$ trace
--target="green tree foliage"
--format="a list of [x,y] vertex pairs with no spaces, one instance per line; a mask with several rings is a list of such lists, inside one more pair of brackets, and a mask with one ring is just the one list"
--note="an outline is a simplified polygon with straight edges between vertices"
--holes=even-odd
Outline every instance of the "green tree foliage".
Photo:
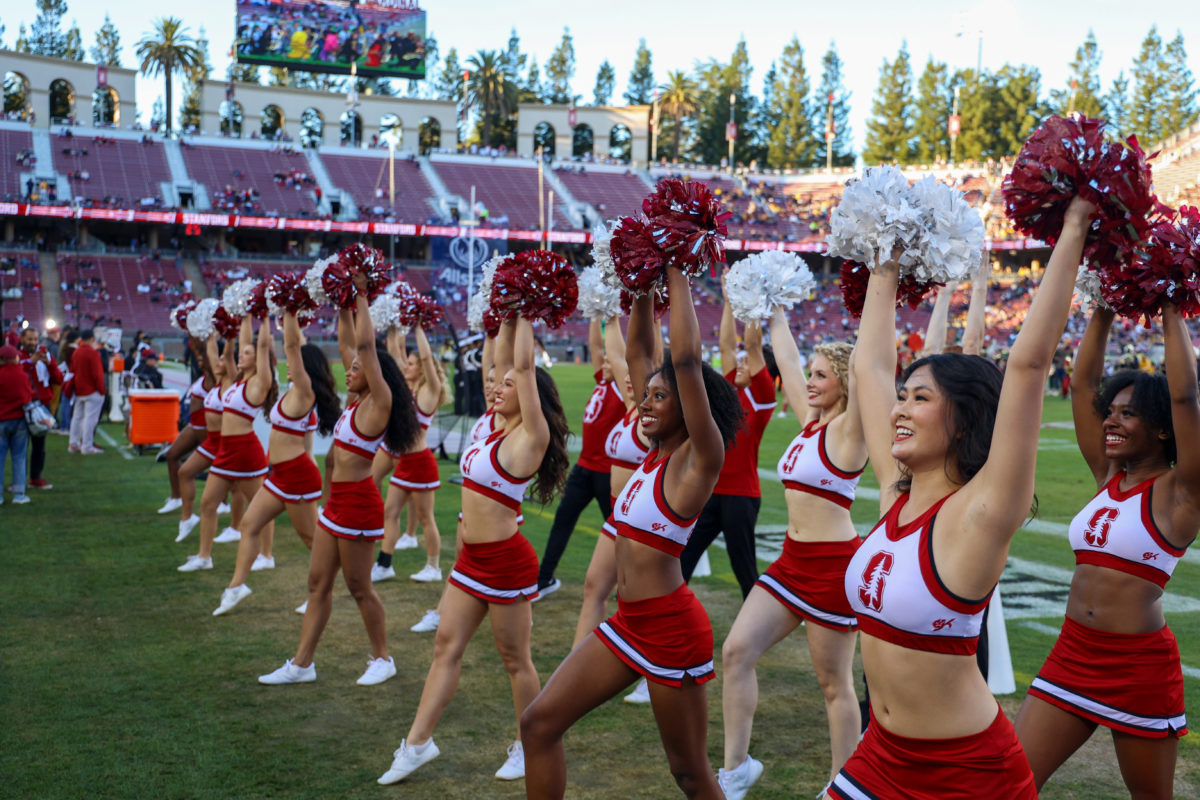
[[1104,115],[1104,101],[1101,95],[1101,87],[1099,75],[1101,52],[1093,32],[1089,29],[1086,40],[1077,48],[1074,59],[1069,63],[1070,71],[1067,85],[1064,89],[1051,92],[1051,107],[1054,112],[1064,116],[1074,110],[1089,117],[1099,117]]
[[[813,116],[812,130],[816,141],[815,150],[817,166],[825,167],[830,149],[832,153],[832,166],[852,166],[856,161],[851,128],[849,122],[851,93],[844,86],[842,74],[842,62],[837,52],[835,43],[831,42],[822,59],[822,75],[810,106]],[[830,105],[832,105],[832,123],[834,130],[833,148],[827,148],[826,134]]]
[[987,71],[977,76],[973,69],[957,71],[951,82],[951,88],[959,88],[959,111],[961,119],[961,131],[957,140],[956,160],[982,160],[993,155],[1012,155],[1012,153],[995,153],[997,138],[995,132],[1001,123],[996,75]]
[[599,67],[593,97],[594,104],[598,106],[607,106],[611,102],[615,84],[615,70],[606,58]]
[[82,61],[84,57],[81,33],[73,21],[71,28],[63,31],[63,20],[67,12],[68,6],[65,0],[36,0],[38,13],[27,35],[23,22],[20,26],[15,49],[20,52],[78,61]]
[[120,36],[107,11],[104,23],[96,34],[94,46],[89,51],[92,61],[97,64],[120,67]]
[[626,90],[623,96],[626,102],[631,105],[645,105],[652,103],[655,84],[652,66],[652,57],[644,39],[640,39],[628,81]]
[[953,93],[949,85],[949,73],[947,65],[929,58],[917,83],[917,94],[913,134],[915,138],[914,149],[914,160],[918,163],[928,163],[949,158],[950,140],[948,129],[949,117],[953,107]]
[[1113,81],[1109,91],[1104,97],[1104,109],[1107,119],[1112,127],[1123,136],[1129,135],[1131,122],[1129,116],[1130,102],[1129,79],[1123,69]]
[[1165,52],[1166,71],[1168,76],[1166,105],[1163,110],[1163,135],[1167,136],[1176,133],[1195,122],[1198,116],[1197,103],[1197,94],[1192,73],[1188,65],[1186,50],[1182,34],[1177,32],[1175,38],[1167,44]]
[[18,29],[17,37],[14,43],[13,50],[17,52],[30,52],[30,44],[25,24],[21,22]]
[[575,55],[572,37],[568,28],[564,28],[563,36],[547,61],[545,67],[547,87],[547,101],[553,104],[568,105],[578,100],[578,95],[573,94],[571,85],[576,69]]
[[502,54],[503,64],[509,75],[511,80],[519,80],[520,75],[526,70],[526,65],[529,58],[522,50],[518,33],[514,27],[510,32],[506,47]]
[[497,118],[505,119],[517,110],[517,88],[505,69],[502,54],[496,51],[480,51],[466,60],[471,75],[468,81],[468,102],[480,115],[480,132],[479,143],[485,146],[514,145],[505,138],[492,137]]
[[1158,141],[1168,132],[1165,128],[1165,109],[1168,99],[1168,78],[1161,39],[1158,34],[1156,27],[1152,27],[1142,42],[1138,55],[1135,59],[1132,72],[1133,84],[1128,108],[1129,126],[1142,142],[1148,144]]
[[239,82],[253,84],[259,83],[261,79],[260,70],[258,65],[242,64],[234,62],[229,65],[226,75],[229,81]]
[[193,127],[199,130],[201,123],[201,88],[203,83],[211,74],[213,69],[210,58],[210,48],[205,29],[201,26],[195,44],[199,57],[197,65],[192,69],[187,71],[184,86],[184,95],[180,110],[180,125],[182,130],[186,131]]
[[913,114],[912,73],[906,42],[892,62],[884,61],[880,71],[880,79],[872,106],[872,117],[867,122],[867,134],[863,156],[865,162],[869,164],[896,162],[903,164],[909,163],[914,156],[913,135]]
[[1028,65],[1004,65],[996,75],[996,102],[998,106],[998,124],[995,130],[996,138],[988,156],[997,157],[1017,154],[1028,138],[1048,113],[1048,109],[1041,99],[1041,79],[1039,69]]
[[728,143],[726,130],[731,114],[731,95],[734,99],[732,113],[739,131],[734,150],[734,163],[744,163],[765,158],[765,151],[758,146],[749,128],[758,115],[757,100],[750,85],[753,69],[751,65],[746,43],[744,39],[738,42],[728,64],[709,59],[697,68],[696,79],[699,87],[693,146],[689,154],[700,163],[715,164],[728,157]]
[[447,52],[441,68],[433,79],[435,96],[439,100],[458,102],[462,100],[463,94],[462,66],[459,61],[456,48],[451,47]]
[[136,46],[135,52],[140,62],[140,70],[149,77],[165,76],[165,130],[168,134],[172,131],[173,93],[173,77],[176,72],[187,73],[199,67],[201,55],[193,39],[180,19],[166,16],[155,21],[153,31],[143,36]]
[[682,71],[670,71],[667,75],[667,81],[660,89],[660,107],[662,116],[671,118],[672,160],[678,162],[682,135],[685,119],[695,113],[698,107],[697,98],[699,91],[696,81]]
[[769,80],[764,90],[763,104],[767,137],[766,160],[771,167],[778,168],[808,167],[813,163],[815,150],[809,101],[810,83],[804,64],[804,52],[798,38],[794,36],[785,46],[773,81]]

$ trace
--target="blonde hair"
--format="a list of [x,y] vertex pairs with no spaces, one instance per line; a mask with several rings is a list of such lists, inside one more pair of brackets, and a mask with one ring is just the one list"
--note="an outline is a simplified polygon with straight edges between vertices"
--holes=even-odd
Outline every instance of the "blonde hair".
[[834,373],[838,381],[842,398],[843,410],[849,398],[849,362],[854,347],[846,342],[821,343],[814,347],[814,358],[818,355],[825,357]]

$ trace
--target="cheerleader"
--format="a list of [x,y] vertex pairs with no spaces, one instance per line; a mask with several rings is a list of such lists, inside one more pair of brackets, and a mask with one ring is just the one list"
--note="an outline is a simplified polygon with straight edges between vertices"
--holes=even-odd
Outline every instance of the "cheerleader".
[[441,485],[436,457],[427,444],[426,433],[439,407],[450,400],[448,384],[441,366],[434,357],[424,330],[419,324],[414,331],[418,352],[405,355],[402,338],[394,327],[388,331],[388,349],[397,362],[402,364],[405,377],[415,402],[416,416],[421,428],[417,441],[406,453],[391,451],[384,443],[376,457],[376,465],[396,466],[390,479],[385,500],[385,534],[376,563],[372,568],[371,580],[377,582],[395,577],[392,560],[400,535],[401,510],[408,504],[410,517],[420,524],[424,532],[427,557],[426,565],[410,578],[419,582],[434,582],[443,579],[439,563],[441,541],[434,514],[434,493]]
[[896,392],[895,301],[899,277],[895,259],[876,267],[869,280],[854,368],[857,398],[871,462],[881,485],[881,508],[887,511],[851,559],[845,578],[846,593],[861,629],[862,662],[870,690],[871,723],[857,749],[835,778],[826,795],[844,800],[867,798],[1037,798],[1034,778],[1014,731],[976,666],[975,651],[985,608],[1003,570],[1013,534],[1027,516],[1032,500],[1044,382],[1069,314],[1074,281],[1093,206],[1076,197],[1065,215],[1064,227],[1003,373],[981,357],[945,353],[916,361],[903,372]]
[[[311,551],[317,520],[316,502],[322,494],[322,477],[312,455],[314,429],[327,436],[332,433],[341,411],[328,361],[318,346],[304,343],[299,324],[293,312],[289,311],[283,315],[284,345],[290,388],[275,403],[269,414],[272,427],[268,444],[269,474],[263,483],[263,491],[256,493],[244,517],[235,571],[213,616],[225,614],[252,592],[245,582],[252,570],[274,568],[274,560],[259,553],[260,533],[286,510],[294,528],[307,548]],[[264,320],[259,329],[257,358],[267,364],[274,349],[269,320]]]
[[707,755],[707,705],[703,684],[713,677],[712,628],[704,608],[684,582],[678,558],[720,475],[725,450],[743,420],[735,389],[701,360],[700,334],[687,277],[675,266],[665,268],[671,302],[669,322],[672,352],[652,374],[653,322],[652,297],[636,298],[629,324],[628,363],[636,397],[641,395],[641,428],[655,446],[615,502],[618,611],[572,650],[522,717],[522,732],[528,760],[527,791],[528,798],[562,798],[566,789],[566,765],[561,738],[576,721],[642,676],[649,678],[651,700],[671,773],[686,797],[708,798],[723,797]]
[[[195,357],[201,374],[190,386],[187,393],[189,405],[189,422],[179,433],[168,449],[160,457],[167,463],[171,495],[157,513],[166,514],[181,509],[183,504],[179,470],[187,456],[204,441],[207,433],[206,415],[204,402],[208,393],[216,383],[213,372],[199,340],[189,336],[188,347]],[[194,498],[194,483],[191,490]]]
[[753,585],[722,648],[725,767],[718,774],[726,798],[739,800],[762,774],[763,765],[747,753],[758,696],[756,665],[764,653],[804,623],[811,660],[825,700],[832,756],[830,779],[839,771],[858,743],[861,721],[852,675],[857,623],[844,592],[845,571],[860,542],[849,511],[867,455],[850,368],[852,346],[842,343],[816,345],[809,373],[807,377],[783,307],[777,307],[771,321],[771,337],[785,395],[803,428],[783,453],[776,470],[785,488],[788,528],[782,555]]
[[1077,559],[1061,634],[1033,684],[1016,720],[1017,734],[1026,752],[1039,788],[1101,725],[1110,728],[1120,771],[1133,798],[1171,798],[1178,739],[1186,734],[1183,678],[1176,639],[1164,620],[1161,600],[1165,586],[1200,526],[1200,404],[1197,400],[1197,373],[1189,333],[1177,308],[1168,304],[1162,308],[1166,377],[1133,370],[1122,371],[1102,381],[1104,357],[1114,312],[1102,307],[1094,311],[1078,350],[1071,393],[1076,435],[1081,452],[1095,479],[1098,493],[1071,522],[1068,537]]
[[367,277],[360,273],[352,278],[357,289],[354,311],[343,309],[339,312],[338,343],[346,373],[346,387],[356,399],[343,411],[334,428],[334,443],[326,459],[329,482],[328,501],[318,516],[308,576],[309,593],[297,653],[274,672],[258,677],[261,684],[289,684],[315,681],[317,676],[313,658],[319,639],[331,612],[333,583],[340,568],[349,591],[358,605],[371,645],[371,657],[358,685],[376,685],[395,675],[394,661],[387,653],[384,607],[369,578],[375,543],[382,538],[384,522],[383,501],[372,478],[372,460],[381,440],[400,453],[406,451],[416,439],[419,429],[408,390],[399,367],[385,350],[377,349],[366,297]]
[[[459,465],[463,474],[461,552],[448,578],[440,606],[441,617],[432,661],[413,723],[394,755],[392,766],[377,780],[381,785],[398,782],[441,753],[432,738],[437,723],[456,691],[466,646],[486,616],[490,616],[494,640],[510,680],[517,719],[541,688],[530,650],[532,620],[529,600],[537,596],[537,554],[518,528],[521,501],[531,484],[533,498],[543,504],[553,498],[566,477],[568,429],[556,388],[548,373],[534,366],[534,342],[531,321],[522,318],[502,324],[495,348],[495,370],[505,377],[496,389],[495,410],[505,421],[504,429],[465,450]],[[508,747],[508,757],[496,774],[498,779],[513,780],[526,775],[520,730],[517,739]]]

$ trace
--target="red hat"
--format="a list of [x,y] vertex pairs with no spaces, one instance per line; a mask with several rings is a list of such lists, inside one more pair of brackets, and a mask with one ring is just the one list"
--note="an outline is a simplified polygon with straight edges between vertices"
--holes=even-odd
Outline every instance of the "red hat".
[[19,350],[11,345],[0,346],[0,360],[7,361],[11,360],[16,362],[20,357]]

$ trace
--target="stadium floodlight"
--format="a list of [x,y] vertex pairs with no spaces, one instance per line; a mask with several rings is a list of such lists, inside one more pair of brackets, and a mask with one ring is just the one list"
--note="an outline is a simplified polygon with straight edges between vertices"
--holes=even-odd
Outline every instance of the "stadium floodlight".
[[57,324],[56,320],[50,317],[47,317],[44,322],[44,326],[45,330],[49,331],[57,328]]

